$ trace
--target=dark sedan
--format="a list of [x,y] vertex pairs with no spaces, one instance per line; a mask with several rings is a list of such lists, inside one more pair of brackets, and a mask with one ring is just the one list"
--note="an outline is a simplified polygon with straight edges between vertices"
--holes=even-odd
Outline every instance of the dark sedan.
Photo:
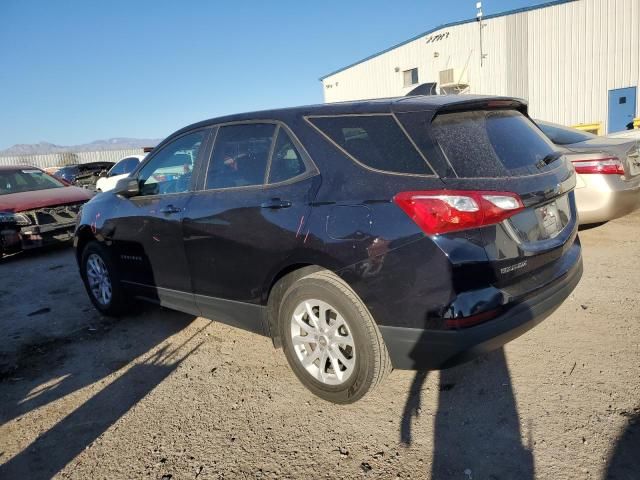
[[64,166],[57,170],[54,174],[56,177],[64,180],[70,184],[86,188],[94,189],[99,178],[107,173],[115,164],[114,162],[89,162],[87,163]]

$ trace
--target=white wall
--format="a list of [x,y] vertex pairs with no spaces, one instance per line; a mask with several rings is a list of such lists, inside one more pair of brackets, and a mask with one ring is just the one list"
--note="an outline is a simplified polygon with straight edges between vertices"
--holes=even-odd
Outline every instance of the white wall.
[[[475,21],[438,30],[345,70],[324,78],[322,82],[326,102],[405,95],[411,88],[403,88],[402,70],[418,67],[420,83],[438,81],[438,71],[453,67],[466,70],[469,86],[468,93],[492,94],[523,97],[529,101],[531,116],[569,125],[583,123],[602,122],[606,130],[609,89],[640,86],[640,0],[579,0],[571,2],[483,20],[483,52],[487,55],[480,67],[479,24]],[[445,38],[427,43],[429,36],[447,33]],[[637,89],[636,115],[640,117],[640,89]]]

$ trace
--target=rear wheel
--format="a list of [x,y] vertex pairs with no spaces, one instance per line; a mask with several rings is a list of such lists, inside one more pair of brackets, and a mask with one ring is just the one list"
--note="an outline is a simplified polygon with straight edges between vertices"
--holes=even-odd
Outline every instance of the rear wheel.
[[101,313],[112,316],[117,316],[123,313],[126,309],[128,303],[126,295],[120,284],[118,275],[110,254],[106,248],[98,243],[92,241],[87,244],[82,253],[80,269],[82,278],[91,301],[94,305]]
[[308,389],[321,398],[336,403],[351,403],[359,399],[379,384],[391,369],[389,357],[379,330],[366,307],[349,286],[333,273],[323,270],[308,275],[296,281],[285,293],[280,310],[279,327],[284,351],[288,361],[295,374]]

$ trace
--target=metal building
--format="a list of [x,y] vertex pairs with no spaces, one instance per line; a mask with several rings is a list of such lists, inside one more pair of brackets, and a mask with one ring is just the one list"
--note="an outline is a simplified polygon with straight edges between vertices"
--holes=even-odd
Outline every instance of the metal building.
[[517,96],[528,100],[532,117],[574,126],[600,133],[624,130],[640,113],[640,103],[637,97],[640,80],[640,0],[559,0],[541,5],[443,25],[327,75],[321,78],[326,102],[405,95],[419,84],[436,81],[438,93],[473,93]]

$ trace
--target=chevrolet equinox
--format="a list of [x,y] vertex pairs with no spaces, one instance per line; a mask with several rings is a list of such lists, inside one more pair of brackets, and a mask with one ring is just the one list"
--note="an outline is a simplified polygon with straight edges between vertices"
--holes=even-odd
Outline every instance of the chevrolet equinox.
[[574,191],[576,179],[572,165],[530,120],[525,102],[507,97],[453,96],[423,96],[318,105],[235,115],[199,122],[170,135],[113,191],[99,194],[83,207],[74,236],[81,276],[94,306],[107,316],[123,313],[132,299],[141,299],[269,336],[283,351],[296,376],[313,393],[335,403],[355,402],[379,383],[391,369],[443,369],[503,345],[549,316],[572,291],[583,274]]

